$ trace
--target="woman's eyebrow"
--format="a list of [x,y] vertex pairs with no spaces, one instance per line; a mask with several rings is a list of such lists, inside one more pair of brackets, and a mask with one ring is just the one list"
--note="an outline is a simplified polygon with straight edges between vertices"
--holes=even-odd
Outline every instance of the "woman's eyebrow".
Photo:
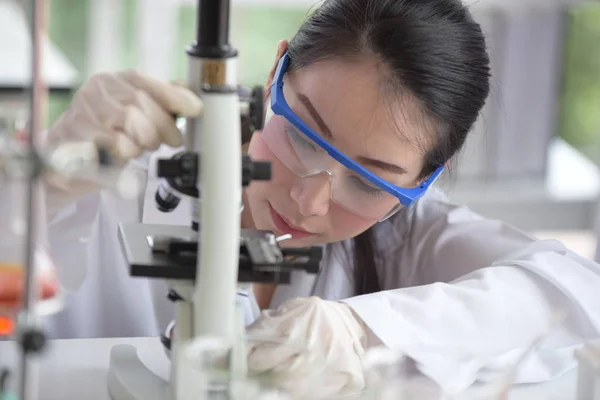
[[406,169],[400,166],[379,160],[374,159],[365,157],[358,157],[358,161],[362,164],[390,172],[396,174],[404,174],[407,172]]
[[333,137],[332,133],[328,126],[327,126],[318,112],[310,100],[307,96],[301,93],[296,94],[297,97],[307,110],[322,132],[323,136],[327,137],[328,139],[332,139]]
[[[296,95],[299,100],[307,110],[320,129],[323,135],[328,139],[334,139],[331,131],[324,121],[308,97],[301,93],[297,93]],[[358,162],[366,166],[370,166],[396,174],[405,174],[406,172],[405,168],[379,160],[366,157],[359,157]]]

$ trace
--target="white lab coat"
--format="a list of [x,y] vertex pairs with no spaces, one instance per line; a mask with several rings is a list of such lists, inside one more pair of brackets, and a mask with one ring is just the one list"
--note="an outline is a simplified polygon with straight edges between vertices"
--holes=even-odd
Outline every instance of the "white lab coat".
[[[370,341],[400,349],[421,363],[425,371],[448,387],[466,387],[476,379],[485,379],[517,358],[524,347],[545,328],[554,312],[561,310],[568,312],[568,318],[555,330],[518,376],[517,382],[536,382],[553,378],[574,367],[572,349],[586,340],[600,338],[600,265],[574,254],[557,241],[538,241],[504,223],[482,218],[465,207],[452,204],[438,191],[432,190],[415,205],[376,227],[377,251],[380,278],[384,291],[353,298],[353,266],[348,251],[351,242],[328,245],[322,272],[316,277],[302,273],[294,274],[292,285],[277,287],[271,306],[275,307],[292,297],[315,295],[328,299],[346,301],[370,330]],[[116,232],[118,222],[137,221],[156,223],[188,224],[188,205],[182,202],[176,214],[162,214],[154,208],[155,174],[151,170],[143,201],[121,199],[106,191],[88,196],[65,210],[50,223],[50,239],[59,264],[64,285],[73,290],[66,310],[46,321],[53,337],[155,336],[159,334],[173,317],[173,307],[166,298],[166,286],[160,281],[129,277]],[[143,181],[148,162],[153,165],[157,154],[132,163]]]

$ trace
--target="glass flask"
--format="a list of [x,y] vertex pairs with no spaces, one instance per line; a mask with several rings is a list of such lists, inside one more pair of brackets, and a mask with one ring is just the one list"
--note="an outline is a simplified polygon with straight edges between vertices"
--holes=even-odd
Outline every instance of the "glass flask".
[[[0,173],[0,337],[12,335],[14,328],[14,319],[23,302],[25,280],[26,246],[28,230],[26,214],[27,206],[27,182],[20,178],[12,178]],[[35,244],[32,257],[35,267],[35,275],[34,282],[35,288],[33,309],[37,316],[52,314],[62,308],[62,302],[59,293],[59,284],[55,274],[55,268],[45,245],[45,214],[43,206],[44,197],[39,186],[34,188],[34,200],[35,224],[31,237]]]

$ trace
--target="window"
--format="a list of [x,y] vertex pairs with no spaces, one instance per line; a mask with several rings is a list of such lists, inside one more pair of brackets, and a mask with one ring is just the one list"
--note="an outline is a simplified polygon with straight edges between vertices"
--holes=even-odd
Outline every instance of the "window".
[[560,95],[561,108],[560,113],[559,135],[595,162],[600,164],[600,46],[600,3],[587,2],[572,7],[568,12],[567,21],[564,59],[563,82]]

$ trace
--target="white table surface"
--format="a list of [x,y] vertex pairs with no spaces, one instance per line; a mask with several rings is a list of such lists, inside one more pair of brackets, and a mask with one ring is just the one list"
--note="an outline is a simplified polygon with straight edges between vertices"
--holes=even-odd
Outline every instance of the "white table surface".
[[[139,356],[151,370],[160,376],[168,377],[169,363],[163,352],[158,338],[128,338],[126,339],[80,339],[51,341],[41,361],[40,376],[39,376],[41,400],[110,400],[107,389],[107,373],[110,351],[113,346],[119,344],[131,344],[137,347]],[[524,385],[515,387],[510,393],[509,400],[575,400],[576,373],[572,372],[554,381],[538,385]],[[0,342],[0,366],[7,366],[15,365],[18,355],[18,348],[14,342]]]

